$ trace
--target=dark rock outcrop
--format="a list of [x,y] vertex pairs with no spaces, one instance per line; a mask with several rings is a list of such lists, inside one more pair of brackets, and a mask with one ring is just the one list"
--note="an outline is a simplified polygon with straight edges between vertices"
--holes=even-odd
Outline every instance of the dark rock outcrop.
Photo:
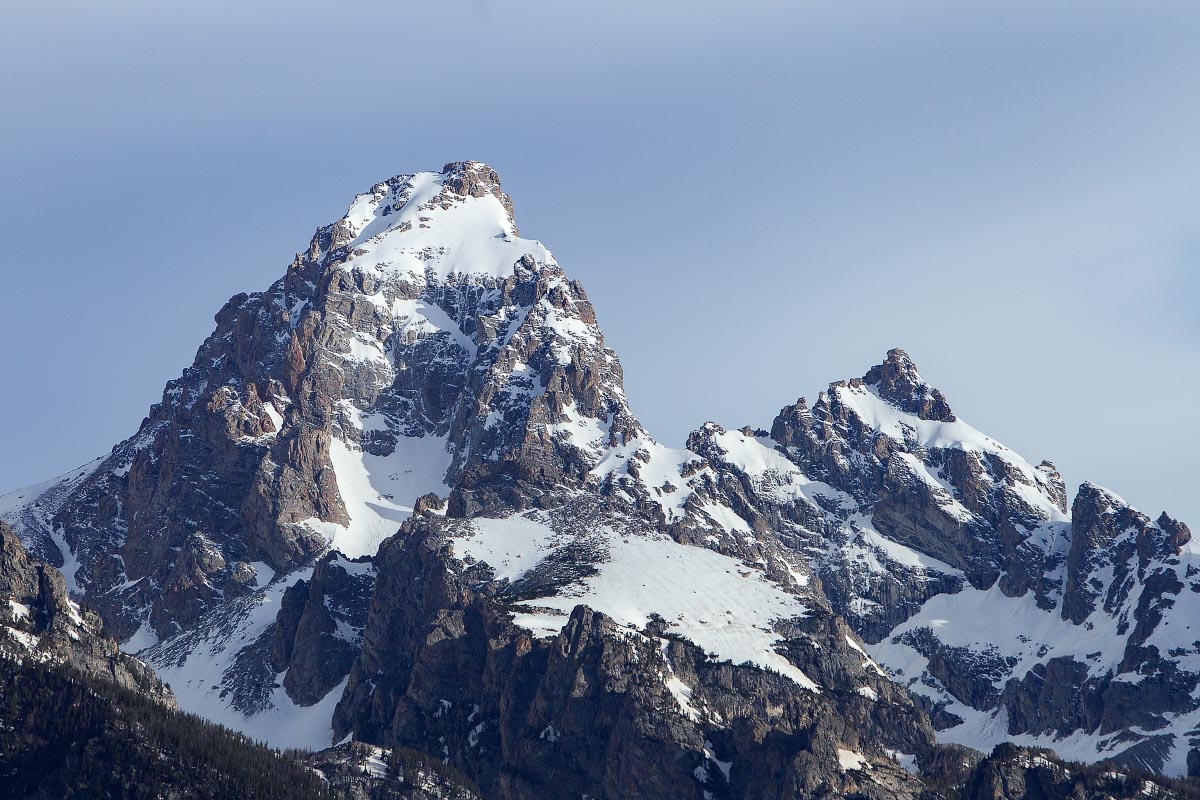
[[1126,773],[1105,765],[1090,768],[1061,761],[1049,750],[1023,748],[1008,744],[997,746],[990,756],[977,764],[971,772],[961,791],[961,800],[1077,800],[1081,798],[1107,798],[1111,800],[1131,800],[1144,797],[1182,798],[1168,782],[1153,780],[1137,773]]
[[373,587],[374,571],[369,563],[347,561],[336,554],[329,554],[317,564],[310,579],[297,581],[284,592],[272,640],[271,665],[275,673],[287,672],[282,684],[291,698],[299,706],[308,706],[318,702],[345,679],[358,652]]
[[126,689],[135,690],[168,707],[174,707],[175,702],[170,690],[159,681],[152,670],[138,659],[121,652],[116,642],[104,635],[101,621],[94,613],[81,608],[68,598],[64,578],[55,568],[31,558],[9,527],[0,520],[0,657],[22,662],[67,666],[85,675],[105,680]]
[[903,410],[916,415],[919,419],[952,422],[957,420],[940,390],[931,387],[922,379],[909,355],[898,347],[888,351],[886,358],[881,364],[869,370],[863,378],[864,383],[875,388],[881,398]]

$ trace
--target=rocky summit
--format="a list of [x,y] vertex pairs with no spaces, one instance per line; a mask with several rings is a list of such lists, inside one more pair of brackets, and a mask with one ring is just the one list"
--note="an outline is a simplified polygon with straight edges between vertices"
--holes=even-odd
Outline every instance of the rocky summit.
[[588,295],[539,241],[522,238],[496,172],[480,162],[452,162],[439,171],[396,176],[355,197],[344,217],[321,229],[266,291],[235,296],[216,315],[216,328],[130,438],[71,474],[0,497],[0,513],[22,540],[4,533],[0,583],[11,605],[9,650],[31,650],[32,627],[102,625],[169,684],[180,707],[277,747],[325,751],[312,762],[358,796],[402,796],[403,764],[421,764],[422,785],[491,798],[983,798],[1187,795],[1188,784],[1168,779],[1200,772],[1200,553],[1186,525],[1164,514],[1152,520],[1111,492],[1085,482],[1073,499],[1051,462],[1031,462],[968,424],[899,348],[862,374],[785,407],[762,427],[699,426],[681,450],[658,443],[629,410],[618,356],[606,346]]

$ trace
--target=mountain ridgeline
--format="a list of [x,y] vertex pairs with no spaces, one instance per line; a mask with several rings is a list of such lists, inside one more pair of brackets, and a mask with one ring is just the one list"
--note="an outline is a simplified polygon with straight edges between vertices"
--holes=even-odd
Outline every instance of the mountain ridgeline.
[[1073,499],[1052,463],[1033,463],[966,423],[898,348],[864,374],[783,408],[767,427],[729,430],[707,422],[678,449],[657,442],[629,410],[618,356],[606,345],[587,295],[540,242],[519,237],[511,201],[488,165],[459,161],[434,172],[397,176],[356,197],[343,218],[322,229],[265,292],[237,295],[216,315],[216,329],[129,440],[71,474],[0,498],[0,512],[35,557],[60,568],[61,603],[79,604],[169,685],[178,706],[277,747],[315,750],[327,776],[367,775],[346,791],[400,791],[378,753],[409,753],[436,784],[434,762],[453,772],[449,789],[494,798],[981,798],[1192,795],[1182,776],[1199,773],[1200,550],[1181,521],[1143,515],[1110,491],[1085,483]]

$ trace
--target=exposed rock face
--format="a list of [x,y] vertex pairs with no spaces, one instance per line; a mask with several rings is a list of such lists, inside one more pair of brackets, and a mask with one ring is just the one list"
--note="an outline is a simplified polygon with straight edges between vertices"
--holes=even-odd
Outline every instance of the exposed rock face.
[[1086,769],[1077,764],[1064,764],[1049,750],[1027,749],[1008,744],[998,746],[989,757],[978,764],[971,772],[962,789],[962,800],[1022,800],[1027,797],[1045,800],[1075,800],[1079,798],[1107,798],[1119,800],[1147,797],[1176,798],[1182,797],[1165,784],[1137,775],[1115,771],[1109,767]]
[[[1107,622],[1113,629],[1115,644],[1124,645],[1108,656],[1107,670],[1098,670],[1087,662],[1099,660],[1100,653],[1057,657],[1036,665],[1027,675],[1009,681],[1003,701],[1012,733],[1068,735],[1077,730],[1104,736],[1118,734],[1133,726],[1145,731],[1160,731],[1172,725],[1173,720],[1200,707],[1194,696],[1200,676],[1179,659],[1187,653],[1175,647],[1163,653],[1162,637],[1171,635],[1162,625],[1195,568],[1184,565],[1180,557],[1191,536],[1187,527],[1164,514],[1155,524],[1112,493],[1090,484],[1083,484],[1073,506],[1072,539],[1060,615],[1069,622],[1092,629]],[[1154,771],[1180,746],[1171,735],[1144,738],[1119,735],[1114,741],[1135,741],[1140,748],[1117,760]]]
[[[985,588],[1000,578],[1007,593],[1019,594],[1038,583],[1047,559],[1061,558],[1057,553],[1034,552],[1026,546],[1032,530],[1065,519],[1065,492],[1060,475],[1047,462],[1035,468],[1011,451],[957,420],[940,392],[925,385],[906,354],[893,349],[883,364],[870,370],[863,380],[834,383],[809,412],[803,401],[782,411],[772,427],[772,438],[805,474],[846,492],[880,534],[952,566],[974,586]],[[1043,595],[1052,587],[1040,587]]]
[[884,362],[868,371],[862,380],[866,385],[876,387],[878,396],[905,412],[916,415],[920,419],[954,423],[956,419],[942,393],[925,382],[917,371],[916,366],[906,352],[897,348],[889,351]]
[[332,554],[320,560],[309,580],[300,580],[290,586],[284,593],[272,640],[271,663],[275,673],[287,673],[282,683],[290,698],[299,706],[311,706],[325,696],[347,676],[358,650],[374,585],[374,569],[370,563],[349,562]]
[[[910,797],[919,795],[922,784],[897,765],[887,752],[924,753],[931,749],[932,733],[920,712],[858,652],[848,647],[850,631],[826,609],[798,622],[788,659],[821,685],[822,691],[806,691],[790,678],[754,667],[713,662],[699,647],[670,635],[661,621],[637,631],[582,605],[574,607],[561,631],[545,639],[512,622],[511,612],[523,613],[503,585],[489,580],[485,564],[468,565],[453,556],[454,539],[446,521],[427,516],[407,523],[402,534],[385,542],[377,559],[379,576],[363,647],[335,719],[335,737],[346,733],[387,746],[402,745],[439,753],[470,775],[489,797],[577,796],[667,798],[714,796],[773,798],[859,793],[863,797]],[[838,751],[855,754],[850,769]]]
[[[1183,587],[1182,582],[1168,577],[1173,572],[1163,569],[1162,562],[1177,559],[1191,538],[1188,527],[1163,514],[1157,524],[1127,505],[1121,498],[1093,484],[1085,483],[1080,488],[1072,509],[1072,539],[1067,562],[1067,575],[1062,607],[1063,617],[1079,625],[1092,614],[1101,600],[1105,611],[1111,613],[1128,601],[1131,589],[1154,578],[1165,579],[1167,584],[1152,593],[1152,597],[1178,593]],[[1142,642],[1162,617],[1158,604],[1142,603],[1137,622],[1141,629],[1136,636],[1137,643]],[[1098,575],[1105,570],[1111,570],[1111,575]]]
[[65,664],[88,675],[110,681],[122,687],[139,691],[170,707],[175,705],[173,695],[144,663],[121,652],[116,642],[104,636],[99,618],[92,612],[82,609],[68,598],[63,577],[52,567],[31,558],[8,526],[0,521],[0,658],[43,664]]

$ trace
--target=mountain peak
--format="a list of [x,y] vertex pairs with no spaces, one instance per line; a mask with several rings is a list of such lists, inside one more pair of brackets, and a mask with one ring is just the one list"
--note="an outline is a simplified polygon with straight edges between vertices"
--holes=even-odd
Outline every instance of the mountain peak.
[[1129,503],[1124,498],[1112,491],[1094,482],[1085,480],[1079,486],[1076,502],[1086,502],[1106,508],[1118,508],[1129,507]]
[[905,411],[916,415],[921,419],[946,422],[954,422],[956,418],[942,393],[925,382],[910,356],[899,347],[889,350],[884,361],[868,371],[862,380],[866,385],[875,387],[881,398]]
[[317,231],[304,260],[321,268],[335,267],[347,272],[357,269],[381,275],[388,272],[419,280],[428,276],[440,280],[456,275],[503,280],[513,274],[516,263],[553,264],[555,259],[540,242],[519,238],[511,198],[501,189],[499,175],[489,166],[477,160],[447,163],[440,172],[419,172],[394,176],[357,195],[341,219]]
[[494,169],[485,163],[477,161],[448,162],[442,167],[443,187],[460,196],[481,198],[490,195],[494,196],[506,210],[511,226],[513,236],[517,236],[517,231],[511,199],[501,188],[499,175]]

